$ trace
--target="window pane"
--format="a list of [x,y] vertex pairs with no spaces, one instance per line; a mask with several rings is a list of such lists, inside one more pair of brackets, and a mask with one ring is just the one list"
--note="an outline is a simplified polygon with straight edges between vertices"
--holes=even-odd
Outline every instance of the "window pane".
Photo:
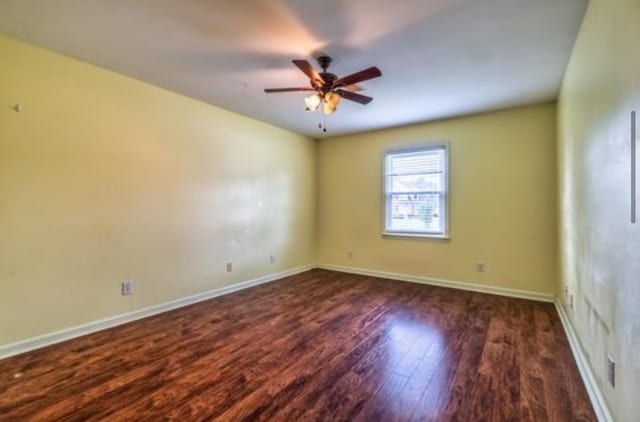
[[439,236],[446,236],[447,214],[447,147],[443,144],[434,144],[419,148],[410,149],[387,153],[385,157],[385,230],[389,232],[421,234]]
[[441,194],[391,194],[388,198],[389,202],[389,215],[387,221],[388,226],[386,230],[395,231],[420,232],[443,233],[443,216],[441,216]]
[[440,172],[435,174],[419,174],[395,176],[389,176],[389,192],[409,192],[432,191],[442,191],[444,187],[443,184],[443,176]]

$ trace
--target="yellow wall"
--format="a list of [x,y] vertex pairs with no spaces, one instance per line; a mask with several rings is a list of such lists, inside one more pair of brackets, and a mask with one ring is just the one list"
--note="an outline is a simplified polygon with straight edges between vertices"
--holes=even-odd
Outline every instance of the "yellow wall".
[[[640,222],[634,225],[630,223],[630,113],[632,109],[640,113],[640,0],[591,0],[565,78],[559,102],[559,178],[561,293],[566,288],[574,297],[574,309],[570,308],[566,300],[564,305],[574,324],[598,382],[617,420],[638,421],[640,411]],[[617,383],[614,390],[606,381],[605,357],[609,353],[617,362]]]
[[[328,264],[496,286],[545,293],[554,293],[556,289],[556,130],[555,103],[540,105],[393,129],[332,138],[319,141],[317,165],[318,197],[317,260],[319,264]],[[382,158],[385,150],[424,142],[450,141],[450,240],[382,237],[383,211]],[[487,272],[476,273],[475,263],[478,259],[486,262]],[[348,249],[353,249],[353,258],[348,257]]]
[[[315,198],[314,141],[292,133],[63,56],[0,36],[0,345],[198,293],[240,281],[313,263]],[[135,280],[135,294],[125,297],[120,296],[120,282],[126,278]],[[234,272],[225,273],[225,262],[234,261]],[[18,114],[9,107],[20,102],[24,110]],[[270,253],[276,254],[276,264],[269,264]]]

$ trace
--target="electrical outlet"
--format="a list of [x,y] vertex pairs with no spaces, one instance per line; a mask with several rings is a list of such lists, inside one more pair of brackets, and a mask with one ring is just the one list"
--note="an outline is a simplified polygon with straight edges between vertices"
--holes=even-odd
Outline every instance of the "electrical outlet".
[[486,263],[483,261],[480,260],[476,262],[476,271],[479,272],[485,272],[486,270]]
[[607,378],[611,386],[611,387],[615,387],[615,363],[612,357],[608,355],[607,358]]
[[275,263],[276,259],[276,256],[273,254],[271,254],[270,257],[270,262],[271,264]]
[[233,266],[232,262],[228,262],[226,265],[226,271],[228,272],[232,272]]
[[133,294],[133,280],[124,280],[121,284],[121,295],[124,296]]
[[348,258],[352,259],[353,257],[353,249],[349,249],[348,252]]

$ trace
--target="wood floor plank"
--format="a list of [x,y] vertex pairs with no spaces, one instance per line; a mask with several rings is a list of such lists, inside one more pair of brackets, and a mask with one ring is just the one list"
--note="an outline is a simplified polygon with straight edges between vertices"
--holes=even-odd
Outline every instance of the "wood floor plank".
[[[335,350],[335,342],[314,342],[313,339],[330,336],[339,326],[345,324],[345,318],[349,315],[351,323],[358,324],[361,319],[352,315],[351,306],[367,309],[372,303],[362,298],[352,298],[350,302],[334,305],[331,311],[332,318],[324,318],[320,321],[315,321],[306,314],[305,318],[309,318],[306,330],[299,330],[291,331],[284,337],[280,338],[273,344],[274,348],[268,351],[261,360],[256,363],[252,371],[256,375],[249,379],[246,391],[248,398],[238,394],[225,396],[230,399],[219,405],[220,410],[225,409],[226,418],[233,420],[242,419],[242,415],[249,409],[254,416],[258,414],[249,406],[241,409],[243,403],[248,401],[250,405],[256,402],[272,403],[275,395],[282,395],[284,389],[293,394],[292,384],[300,388],[300,382],[310,378],[312,374],[307,373],[306,369],[311,367],[317,362],[330,358]],[[220,391],[220,383],[216,383],[212,388]],[[209,417],[218,416],[218,413],[208,413]],[[366,318],[368,312],[365,312],[360,318]],[[235,413],[232,408],[238,409]]]
[[230,421],[252,420],[279,421],[333,420],[436,421],[596,420],[554,307],[548,304],[321,270],[312,271],[248,289],[0,361],[0,421],[54,420],[77,421],[211,420]]
[[[467,355],[473,352],[466,340],[476,325],[486,323],[486,313],[491,311],[493,304],[493,297],[484,297],[480,295],[468,293],[453,299],[464,299],[458,307],[454,306],[455,302],[451,300],[450,311],[455,318],[454,323],[448,330],[442,330],[443,340],[437,349],[427,355],[416,375],[423,377],[424,368],[428,368],[430,374],[423,379],[429,381],[421,396],[410,420],[414,421],[433,420],[438,420],[446,407],[454,385],[455,376],[461,362],[464,362]],[[420,380],[413,376],[410,382]],[[474,318],[468,318],[467,315],[474,315]]]
[[494,419],[502,421],[517,421],[521,420],[520,398],[521,393],[519,381],[520,375],[520,364],[517,343],[518,339],[517,337],[521,303],[517,301],[511,300],[506,303],[505,326],[505,330],[503,340],[503,353],[501,361],[502,365],[501,372],[499,394],[498,398],[500,405],[494,409]]
[[483,306],[479,306],[474,316],[472,327],[461,340],[464,346],[460,361],[456,369],[444,411],[438,416],[446,420],[452,420],[465,421],[470,420],[470,414],[473,404],[472,396],[468,386],[476,383],[478,374],[476,370],[482,363],[483,353],[489,330],[492,316],[498,308],[499,299],[493,298],[488,302],[484,297]]
[[[336,407],[340,409],[340,413],[350,420],[358,417],[363,411],[367,414],[373,411],[379,418],[383,416],[378,410],[387,405],[375,406],[383,402],[388,403],[388,397],[389,389],[401,388],[408,378],[396,372],[398,362],[404,357],[404,353],[416,342],[416,337],[409,329],[413,323],[412,319],[415,315],[411,311],[421,303],[423,299],[417,291],[413,296],[407,298],[401,303],[395,303],[392,309],[392,315],[385,327],[379,332],[382,336],[375,348],[371,348],[347,373],[329,388],[330,393],[325,395],[323,400],[316,402],[307,415],[311,414],[315,418],[326,420]],[[353,389],[352,385],[358,385],[362,388]]]
[[[537,307],[534,311],[535,325],[536,349],[539,354],[541,360],[541,364],[544,369],[541,373],[544,386],[544,391],[548,420],[553,421],[558,421],[573,420],[570,405],[567,399],[568,395],[563,379],[563,370],[560,368],[565,364],[558,361],[558,352],[555,347],[555,343],[553,325],[553,320],[555,316],[555,309],[549,304],[544,304],[544,306]],[[557,400],[560,396],[563,400]]]

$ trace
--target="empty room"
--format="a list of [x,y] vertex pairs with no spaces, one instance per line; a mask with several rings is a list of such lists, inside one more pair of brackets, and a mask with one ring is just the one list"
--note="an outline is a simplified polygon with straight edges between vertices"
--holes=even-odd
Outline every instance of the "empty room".
[[640,237],[637,161],[640,126],[640,0],[246,0],[0,0],[0,421],[633,421],[640,420]]

